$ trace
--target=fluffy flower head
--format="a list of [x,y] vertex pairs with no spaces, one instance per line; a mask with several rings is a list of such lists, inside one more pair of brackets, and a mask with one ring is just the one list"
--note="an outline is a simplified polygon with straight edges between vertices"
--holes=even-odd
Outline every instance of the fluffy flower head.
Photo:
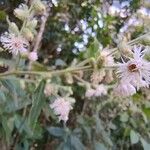
[[37,52],[33,52],[35,51],[31,52],[30,52],[28,56],[29,60],[34,61],[36,61],[38,58]]
[[57,98],[51,105],[50,103],[50,107],[54,110],[55,114],[59,116],[59,121],[62,120],[65,122],[68,120],[68,116],[71,109],[72,109],[71,102],[65,99],[65,98],[59,97],[61,98]]
[[136,93],[136,89],[135,88],[132,84],[128,83],[122,83],[122,82],[119,84],[118,85],[114,90],[114,92],[116,96],[125,97],[131,96]]
[[12,54],[16,55],[20,52],[21,53],[25,53],[27,52],[27,48],[29,44],[28,41],[27,41],[21,36],[17,36],[11,33],[6,32],[0,37],[0,41],[5,49],[10,51]]
[[143,58],[145,53],[145,50],[142,51],[142,47],[134,47],[133,52],[133,58],[129,58],[131,59],[127,62],[124,62],[120,64],[119,65],[118,72],[117,72],[120,78],[121,78],[121,82],[125,83],[126,82],[130,83],[131,84],[138,89],[138,88],[143,87],[145,87],[149,85],[150,83],[150,63]]

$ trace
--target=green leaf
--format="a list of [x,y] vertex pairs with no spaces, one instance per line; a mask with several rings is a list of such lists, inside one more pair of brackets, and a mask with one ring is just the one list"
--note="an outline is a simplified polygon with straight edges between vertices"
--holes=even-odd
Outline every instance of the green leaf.
[[18,99],[16,103],[16,101],[11,99],[12,100],[8,100],[8,96],[7,98],[7,101],[5,105],[3,105],[3,112],[5,112],[9,113],[14,112],[23,108],[30,104],[31,104],[31,100],[30,100],[26,97],[27,98]]
[[143,111],[144,113],[147,117],[148,118],[150,119],[150,108],[143,108]]
[[30,137],[32,132],[30,128],[27,123],[27,119],[22,117],[23,116],[17,115],[16,114],[14,118],[15,122],[15,125],[18,130],[19,133],[22,133],[24,130],[29,137]]
[[64,128],[54,127],[48,127],[47,129],[50,134],[56,137],[63,137],[64,136],[66,132],[65,132]]
[[0,103],[2,103],[6,102],[6,97],[4,93],[5,92],[0,91]]
[[11,137],[12,132],[14,128],[14,119],[12,118],[8,118],[5,116],[3,116],[2,119],[2,125],[4,129],[7,142],[9,142]]
[[142,137],[140,140],[142,144],[144,150],[150,150],[150,144],[148,142],[147,144],[147,140],[146,142]]
[[0,79],[0,81],[4,87],[8,89],[10,91],[8,92],[15,93],[16,93],[16,87],[14,83],[12,83],[14,82],[9,79]]
[[75,148],[73,149],[76,150],[85,150],[85,148],[81,141],[80,140],[77,136],[71,135],[70,138],[71,143],[71,147]]
[[33,62],[31,68],[32,66],[32,70],[35,71],[48,71],[47,67],[46,66],[41,64],[37,62]]
[[2,21],[6,19],[6,12],[5,11],[1,11],[0,9],[0,21]]
[[127,122],[129,118],[128,114],[126,112],[120,115],[120,121],[123,122]]
[[110,146],[114,145],[113,144],[110,138],[108,133],[106,132],[101,120],[98,115],[99,114],[95,115],[96,127],[96,133],[100,135],[103,139],[103,141],[109,145]]
[[104,144],[97,142],[95,142],[94,146],[94,150],[108,150],[105,146]]
[[37,120],[41,112],[42,108],[44,104],[44,99],[45,99],[43,91],[44,91],[45,83],[44,79],[43,81],[41,81],[34,94],[33,93],[33,98],[31,110],[30,111],[28,120],[29,122],[30,127],[33,128],[35,127]]
[[84,55],[85,58],[89,58],[94,57],[94,59],[97,55],[99,51],[100,45],[99,41],[95,38],[93,42],[91,44],[87,49]]
[[133,130],[131,130],[130,133],[130,138],[131,144],[135,144],[139,142],[139,134],[137,133]]
[[55,64],[55,66],[63,66],[61,67],[67,66],[66,62],[61,59],[56,59]]

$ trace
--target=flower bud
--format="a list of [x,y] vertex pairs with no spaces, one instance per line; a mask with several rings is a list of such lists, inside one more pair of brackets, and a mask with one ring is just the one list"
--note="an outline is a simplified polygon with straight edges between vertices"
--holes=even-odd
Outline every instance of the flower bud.
[[29,41],[33,41],[34,37],[33,33],[27,28],[24,28],[22,32],[23,36]]
[[74,83],[73,82],[73,78],[71,74],[70,73],[66,73],[68,74],[65,74],[65,78],[67,83],[70,84]]
[[50,84],[46,84],[45,86],[44,93],[46,96],[50,96],[54,94],[55,93],[55,89],[54,85]]
[[150,45],[150,36],[148,35],[146,36],[144,36],[141,40],[144,44],[149,45]]
[[96,70],[92,73],[91,78],[91,82],[95,84],[96,84],[100,83],[103,79],[105,75],[106,74],[104,69],[100,69],[102,70]]
[[28,54],[28,59],[32,61],[36,61],[38,59],[37,52],[33,52],[35,51],[31,52]]
[[35,11],[40,12],[44,12],[46,9],[45,5],[43,4],[41,0],[34,0],[33,4]]
[[106,49],[105,49],[101,52],[100,57],[100,61],[103,67],[104,66],[112,66],[114,64],[114,60],[111,54],[111,52],[110,52]]
[[38,20],[37,22],[37,19],[33,18],[32,20],[28,21],[26,26],[30,29],[32,29],[32,30],[36,28]]
[[114,80],[113,75],[113,71],[111,70],[107,70],[106,73],[105,79],[106,83],[110,83]]
[[20,34],[19,33],[19,30],[17,25],[13,22],[10,22],[9,25],[9,32],[11,32],[15,34],[16,35]]
[[78,76],[80,78],[82,78],[84,74],[85,73],[81,70],[79,71],[74,72],[74,74]]
[[127,56],[132,56],[132,53],[131,48],[126,42],[122,41],[118,44],[118,47],[121,53]]
[[14,11],[14,15],[19,19],[23,21],[25,19],[29,16],[29,13],[28,6],[24,4],[20,4],[18,9],[17,7]]

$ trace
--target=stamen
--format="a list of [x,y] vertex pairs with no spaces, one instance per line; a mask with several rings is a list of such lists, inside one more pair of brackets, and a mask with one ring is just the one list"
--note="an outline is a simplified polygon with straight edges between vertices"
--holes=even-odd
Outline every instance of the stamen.
[[135,65],[137,64],[131,64],[128,66],[128,70],[131,72],[137,72],[138,70],[137,66]]

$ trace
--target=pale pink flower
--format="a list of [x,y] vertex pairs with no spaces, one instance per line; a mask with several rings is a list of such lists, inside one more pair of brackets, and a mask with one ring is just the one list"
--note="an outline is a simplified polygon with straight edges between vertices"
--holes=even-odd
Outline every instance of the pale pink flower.
[[54,110],[55,114],[59,116],[59,121],[62,120],[65,122],[68,120],[68,116],[71,109],[72,109],[71,102],[65,99],[65,98],[59,97],[61,98],[57,98],[51,105],[50,103],[50,107]]
[[125,97],[131,96],[136,93],[136,91],[135,87],[131,84],[127,82],[120,82],[120,84],[118,84],[116,88],[115,87],[114,92],[116,96]]
[[89,98],[93,96],[94,96],[95,90],[90,88],[86,90],[85,96]]
[[16,55],[20,52],[21,53],[26,53],[27,51],[28,46],[29,44],[27,40],[26,40],[21,36],[17,36],[11,33],[6,32],[0,37],[0,41],[5,49],[10,51],[12,54]]
[[94,96],[99,97],[100,96],[107,95],[107,88],[102,84],[101,84],[97,86],[95,91]]
[[144,57],[145,51],[146,49],[142,51],[142,47],[134,47],[133,52],[133,58],[129,58],[131,59],[127,62],[124,62],[119,64],[118,72],[117,72],[119,76],[120,77],[122,82],[125,83],[127,82],[131,84],[137,88],[138,90],[141,87],[147,87],[150,83],[150,62],[146,61],[143,57]]
[[87,90],[85,94],[85,96],[89,98],[94,97],[99,97],[105,95],[107,95],[107,87],[105,85],[101,84],[99,85],[97,85],[95,89],[90,88],[88,89]]
[[35,51],[31,52],[28,54],[28,56],[29,60],[34,61],[36,61],[38,58],[37,52],[33,52]]

